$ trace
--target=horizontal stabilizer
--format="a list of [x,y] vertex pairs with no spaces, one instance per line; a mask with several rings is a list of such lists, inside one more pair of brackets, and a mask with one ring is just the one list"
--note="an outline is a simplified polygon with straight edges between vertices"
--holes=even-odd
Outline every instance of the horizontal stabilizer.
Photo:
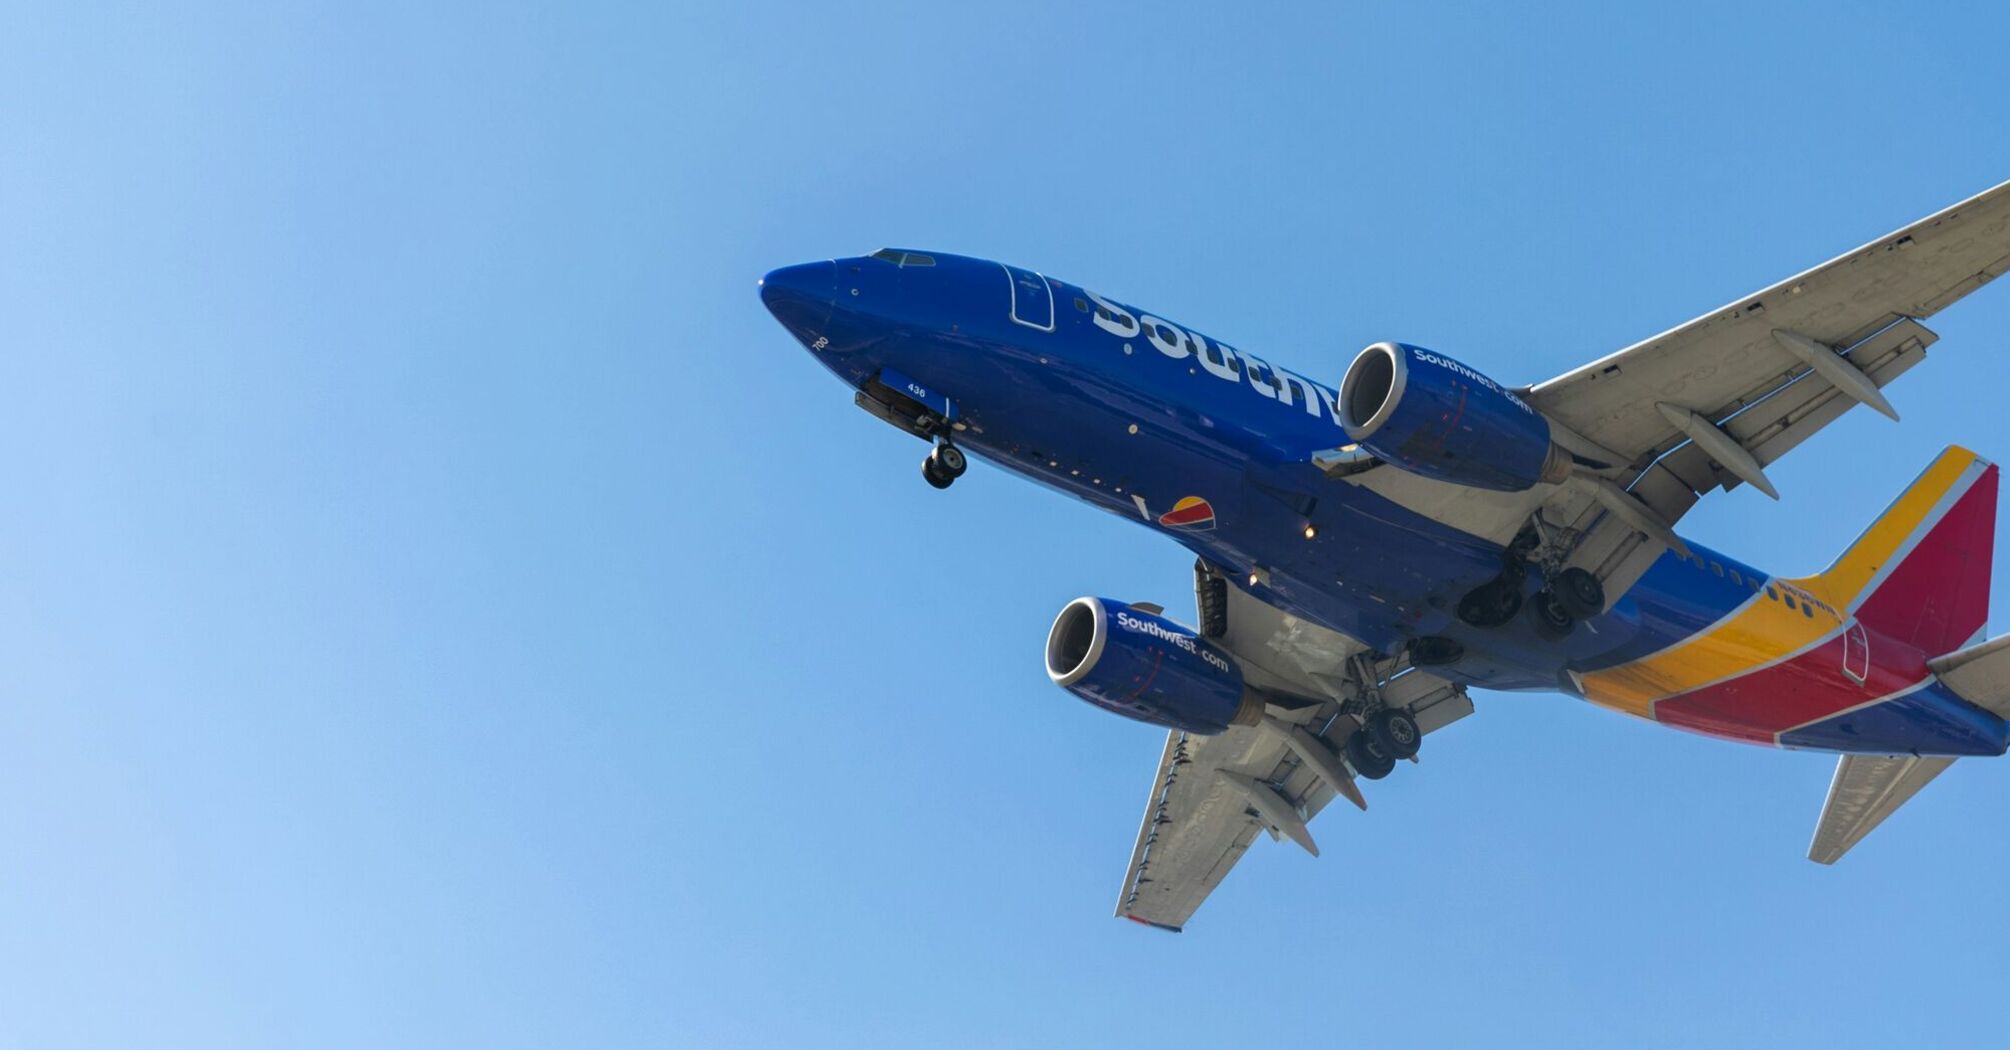
[[1929,668],[1939,675],[1943,683],[1964,700],[2006,719],[2010,719],[2010,634],[1927,661]]
[[1810,860],[1831,865],[1953,762],[1953,758],[1923,758],[1915,756],[1844,755],[1840,760],[1808,854]]

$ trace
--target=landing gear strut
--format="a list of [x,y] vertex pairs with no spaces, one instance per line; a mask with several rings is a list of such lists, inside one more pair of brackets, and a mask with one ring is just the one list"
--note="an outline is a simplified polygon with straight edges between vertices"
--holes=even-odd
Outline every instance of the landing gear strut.
[[967,470],[967,459],[962,451],[944,440],[934,448],[922,464],[922,472],[925,480],[936,489],[946,489]]

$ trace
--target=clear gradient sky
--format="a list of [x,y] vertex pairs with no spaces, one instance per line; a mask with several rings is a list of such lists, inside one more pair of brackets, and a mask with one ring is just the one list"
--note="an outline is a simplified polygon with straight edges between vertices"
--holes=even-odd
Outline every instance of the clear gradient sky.
[[[772,266],[898,244],[1010,259],[1151,307],[1331,383],[1363,344],[1394,337],[1447,351],[1506,382],[1534,382],[1663,329],[2010,177],[2002,5],[1418,5],[679,3],[648,7],[7,5],[0,19],[0,1036],[4,1047],[750,1047],[1999,1045],[2010,950],[2010,761],[1963,761],[1833,870],[1802,860],[1833,760],[1691,738],[1552,695],[1490,695],[1354,811],[1318,820],[1323,859],[1263,841],[1179,937],[1109,918],[1161,736],[1067,698],[1040,671],[1043,632],[1064,601],[1091,592],[1188,607],[1190,557],[1165,541],[980,464],[947,494],[922,484],[920,443],[869,418],[759,307],[754,281]],[[1684,525],[1697,538],[1789,574],[1821,567],[1946,443],[2010,458],[2010,287],[1990,287],[1930,322],[1944,338],[1892,392],[1904,423],[1857,411],[1777,466],[1780,505],[1747,490],[1707,501]]]

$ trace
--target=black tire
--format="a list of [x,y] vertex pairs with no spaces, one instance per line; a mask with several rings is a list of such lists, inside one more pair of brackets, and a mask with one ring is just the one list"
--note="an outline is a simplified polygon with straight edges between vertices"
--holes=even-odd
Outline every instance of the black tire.
[[967,458],[961,450],[952,445],[944,444],[936,446],[929,458],[936,463],[938,470],[952,480],[963,475],[967,468]]
[[1605,595],[1602,584],[1596,575],[1586,570],[1573,567],[1560,571],[1550,583],[1549,587],[1564,610],[1577,620],[1584,620],[1600,615],[1605,608]]
[[937,489],[946,489],[955,481],[954,477],[945,474],[940,471],[936,464],[935,458],[931,455],[923,460],[922,471],[924,479],[933,487]]
[[1461,621],[1471,626],[1482,628],[1495,628],[1510,622],[1522,605],[1519,580],[1511,581],[1503,576],[1469,592],[1459,603],[1457,614]]
[[1417,667],[1441,666],[1457,662],[1464,654],[1463,645],[1454,639],[1438,636],[1428,636],[1412,639],[1407,647],[1411,664]]
[[1406,760],[1417,755],[1421,742],[1421,731],[1414,719],[1407,711],[1395,709],[1383,709],[1369,718],[1366,729],[1381,751],[1397,761]]
[[1343,746],[1348,760],[1357,775],[1370,780],[1381,780],[1394,770],[1396,760],[1379,745],[1367,731],[1358,731],[1349,737]]
[[1545,589],[1536,593],[1526,606],[1528,617],[1538,636],[1547,641],[1556,641],[1568,636],[1574,628],[1576,622],[1552,591]]

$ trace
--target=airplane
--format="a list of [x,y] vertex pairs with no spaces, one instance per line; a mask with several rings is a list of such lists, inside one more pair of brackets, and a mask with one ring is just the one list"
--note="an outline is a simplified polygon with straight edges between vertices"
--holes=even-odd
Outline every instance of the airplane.
[[1547,382],[1515,388],[1445,354],[1397,341],[1367,346],[1332,388],[1211,335],[1032,269],[940,252],[892,249],[774,269],[759,285],[764,307],[876,417],[930,443],[923,479],[945,489],[966,472],[969,454],[1172,538],[1194,554],[1195,627],[1177,623],[1156,603],[1083,596],[1061,609],[1044,646],[1048,677],[1082,701],[1168,730],[1115,914],[1178,932],[1261,832],[1319,854],[1308,824],[1335,797],[1367,808],[1358,780],[1379,780],[1418,755],[1422,739],[1473,712],[1468,688],[1558,692],[1664,725],[1738,742],[1840,755],[1808,856],[1830,865],[1959,757],[2003,755],[2010,737],[2010,635],[1985,639],[1999,468],[1973,451],[1948,447],[1827,570],[1784,578],[1677,534],[1675,523],[1706,494],[1745,485],[1779,499],[1766,468],[1857,405],[1898,419],[1882,388],[1921,362],[1938,336],[1920,323],[2010,268],[2010,182]]

